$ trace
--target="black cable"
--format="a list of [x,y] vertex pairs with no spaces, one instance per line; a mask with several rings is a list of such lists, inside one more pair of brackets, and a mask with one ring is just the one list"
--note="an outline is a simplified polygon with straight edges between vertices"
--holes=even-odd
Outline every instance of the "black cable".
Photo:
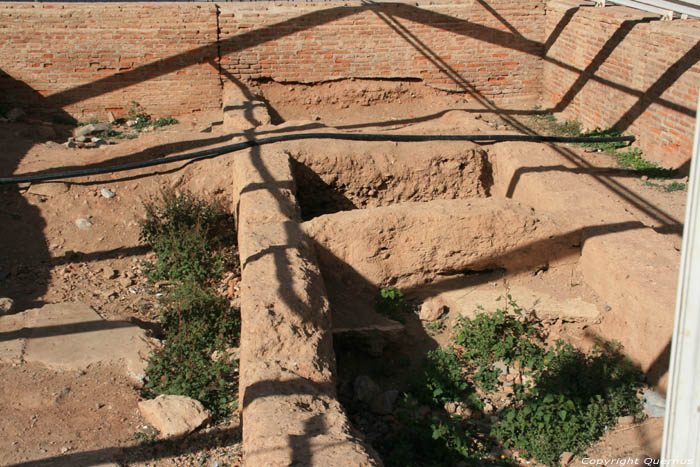
[[513,141],[532,142],[565,143],[592,143],[635,142],[635,136],[605,137],[572,137],[521,135],[407,135],[385,134],[335,133],[297,133],[250,140],[238,143],[181,155],[108,167],[76,170],[70,172],[48,173],[33,175],[20,175],[12,177],[0,178],[0,185],[7,184],[55,180],[124,171],[181,161],[193,159],[205,159],[253,147],[285,141],[309,139],[333,139],[355,141],[382,141],[405,142],[446,141],[499,142]]

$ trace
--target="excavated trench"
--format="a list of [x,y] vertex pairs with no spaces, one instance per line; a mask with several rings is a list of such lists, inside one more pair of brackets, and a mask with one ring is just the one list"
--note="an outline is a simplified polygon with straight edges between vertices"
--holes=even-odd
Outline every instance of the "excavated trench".
[[[585,223],[610,222],[620,216],[616,207],[602,214],[611,201],[570,183],[564,170],[545,179],[524,178],[513,193],[512,184],[525,160],[549,166],[552,155],[534,142],[484,146],[469,142],[411,143],[380,142],[350,143],[334,140],[313,140],[256,148],[234,160],[234,207],[237,213],[242,269],[241,405],[243,410],[243,444],[247,461],[257,465],[293,463],[331,465],[344,458],[346,465],[377,465],[381,462],[372,447],[392,425],[390,410],[358,409],[357,377],[372,377],[384,395],[400,392],[429,350],[449,342],[452,322],[459,316],[473,316],[478,307],[495,312],[498,296],[509,294],[527,311],[535,311],[553,340],[560,338],[589,349],[597,335],[589,333],[589,325],[598,323],[615,298],[595,282],[610,283],[619,270],[633,271],[625,258],[611,268],[588,270],[607,249],[621,247]],[[414,310],[401,323],[376,312],[375,301],[381,287],[399,287]],[[445,311],[439,320],[419,315],[420,307]],[[306,122],[288,122],[291,128],[316,129],[324,125]],[[585,209],[571,212],[570,196],[585,204]],[[550,190],[550,178],[566,189]],[[460,122],[462,132],[474,122]],[[649,229],[631,234],[650,236]],[[582,256],[585,241],[590,254]]]

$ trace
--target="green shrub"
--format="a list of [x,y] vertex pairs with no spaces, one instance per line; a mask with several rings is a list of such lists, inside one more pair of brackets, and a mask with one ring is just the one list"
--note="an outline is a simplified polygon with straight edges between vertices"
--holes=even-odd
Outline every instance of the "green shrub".
[[[480,312],[472,319],[462,318],[458,321],[453,338],[453,346],[446,349],[439,348],[429,352],[425,369],[409,386],[401,411],[400,428],[380,449],[389,465],[454,465],[460,462],[488,458],[493,446],[517,449],[526,457],[533,457],[538,461],[551,466],[557,465],[561,454],[566,451],[581,453],[616,423],[618,417],[626,415],[640,416],[642,405],[638,395],[642,373],[624,357],[616,344],[597,345],[589,355],[559,341],[555,347],[546,347],[541,324],[534,313],[525,313],[509,295],[504,307],[491,314]],[[484,404],[481,398],[506,387],[498,378],[501,370],[495,365],[499,362],[507,364],[512,372],[516,367],[519,374],[511,384],[507,404],[497,413],[498,421],[491,427],[456,415],[449,416],[443,409],[446,403],[460,402],[475,410],[483,410]],[[428,417],[417,416],[415,408],[420,404],[427,405],[431,411]],[[491,459],[487,465],[509,464],[509,459]]]
[[163,346],[154,352],[147,367],[143,395],[149,398],[162,394],[187,396],[198,400],[211,411],[215,418],[225,417],[235,404],[237,380],[237,363],[226,358],[212,359],[212,355],[215,350],[225,350],[217,340],[208,338],[212,330],[204,322],[197,320],[189,323],[182,323],[178,329],[169,333]]
[[503,410],[500,423],[494,427],[493,434],[505,446],[523,450],[526,454],[547,465],[558,465],[560,455],[566,451],[579,454],[604,434],[606,430],[615,426],[618,417],[628,415],[640,416],[642,407],[637,392],[641,384],[640,373],[621,353],[619,347],[612,345],[596,347],[589,356],[569,345],[558,342],[556,348],[550,349],[547,356],[548,364],[535,378],[534,388],[527,390],[516,389],[516,394],[509,406]]
[[230,216],[216,203],[210,204],[198,199],[188,192],[178,193],[172,190],[161,192],[160,197],[145,203],[146,218],[141,224],[140,240],[150,246],[156,254],[156,262],[144,265],[148,277],[153,280],[193,281],[200,284],[220,278],[226,265],[226,258],[222,251],[224,247],[235,242],[234,230]]
[[163,345],[151,355],[147,369],[143,393],[144,397],[153,397],[159,394],[185,395],[198,400],[218,418],[225,416],[235,404],[237,381],[237,362],[226,357],[228,349],[239,344],[241,320],[239,310],[230,308],[227,299],[216,294],[216,281],[221,278],[227,264],[224,249],[236,236],[229,217],[219,205],[204,202],[187,193],[164,191],[159,198],[146,203],[146,219],[141,225],[141,240],[152,247],[156,255],[156,262],[143,266],[150,280],[166,280],[171,282],[162,300],[165,310],[161,314],[161,323],[165,338]]
[[501,361],[509,365],[516,363],[522,368],[534,370],[542,367],[545,351],[543,350],[544,338],[539,321],[534,317],[524,316],[520,307],[513,300],[509,294],[505,302],[505,307],[492,314],[480,312],[472,319],[461,317],[457,321],[453,342],[460,347],[460,359],[475,377],[475,382],[487,390],[493,389],[501,370],[492,366],[496,362]]
[[178,120],[177,120],[171,116],[166,117],[153,120],[152,123],[153,128],[158,128],[166,126],[173,125],[178,123]]

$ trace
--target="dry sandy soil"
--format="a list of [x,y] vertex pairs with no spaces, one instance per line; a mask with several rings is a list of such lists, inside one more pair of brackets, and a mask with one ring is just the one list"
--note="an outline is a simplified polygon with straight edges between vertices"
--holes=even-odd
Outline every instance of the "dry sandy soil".
[[[224,157],[192,163],[176,163],[148,169],[72,179],[60,183],[0,186],[0,225],[3,233],[0,248],[0,295],[13,298],[16,313],[46,304],[75,301],[88,304],[105,320],[131,320],[147,328],[158,316],[156,292],[140,275],[139,264],[148,253],[139,243],[139,222],[144,216],[143,202],[165,187],[187,189],[204,196],[230,201],[230,158]],[[20,361],[0,362],[0,462],[5,465],[93,465],[112,462],[121,465],[216,465],[239,465],[239,428],[235,420],[221,426],[202,429],[181,443],[141,444],[144,423],[137,410],[138,390],[120,368],[98,365],[77,372],[52,370],[37,364]],[[317,122],[343,130],[373,132],[399,130],[420,133],[491,133],[512,131],[511,125],[467,96],[439,92],[415,83],[347,81],[313,87],[267,83],[260,86],[272,106],[273,123],[303,119],[307,125]],[[4,144],[0,167],[0,176],[75,169],[139,161],[226,144],[238,136],[223,133],[220,114],[177,115],[181,123],[95,149],[68,148],[64,146],[72,128],[31,119],[20,123],[0,123],[0,139]],[[662,425],[659,419],[613,432],[591,451],[597,456],[623,456],[631,452],[658,455]],[[682,222],[686,192],[666,193],[633,177],[619,177],[621,182]],[[602,168],[615,165],[607,155],[587,153],[575,148],[588,162]],[[553,277],[546,290],[556,296],[568,279]],[[89,219],[93,227],[83,231],[74,224],[79,217]],[[443,334],[413,348],[427,347],[448,338]],[[107,187],[117,195],[107,200],[99,192]],[[531,117],[518,117],[521,123],[533,125]],[[105,268],[116,270],[116,278],[104,272]],[[668,240],[681,245],[677,234]],[[567,332],[581,332],[574,324]]]

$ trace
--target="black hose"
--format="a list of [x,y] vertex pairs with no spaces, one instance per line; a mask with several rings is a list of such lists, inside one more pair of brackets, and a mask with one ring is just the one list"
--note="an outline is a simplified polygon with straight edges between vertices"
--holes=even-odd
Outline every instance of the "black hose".
[[248,148],[285,141],[309,139],[332,139],[356,141],[383,141],[406,142],[446,141],[499,142],[512,141],[561,143],[590,143],[635,142],[635,136],[605,137],[574,137],[515,135],[406,135],[384,134],[338,133],[297,133],[250,140],[191,153],[151,160],[108,167],[76,170],[68,172],[48,173],[33,175],[20,175],[12,177],[0,178],[0,185],[7,184],[55,180],[125,171],[186,160],[197,159],[205,159]]

